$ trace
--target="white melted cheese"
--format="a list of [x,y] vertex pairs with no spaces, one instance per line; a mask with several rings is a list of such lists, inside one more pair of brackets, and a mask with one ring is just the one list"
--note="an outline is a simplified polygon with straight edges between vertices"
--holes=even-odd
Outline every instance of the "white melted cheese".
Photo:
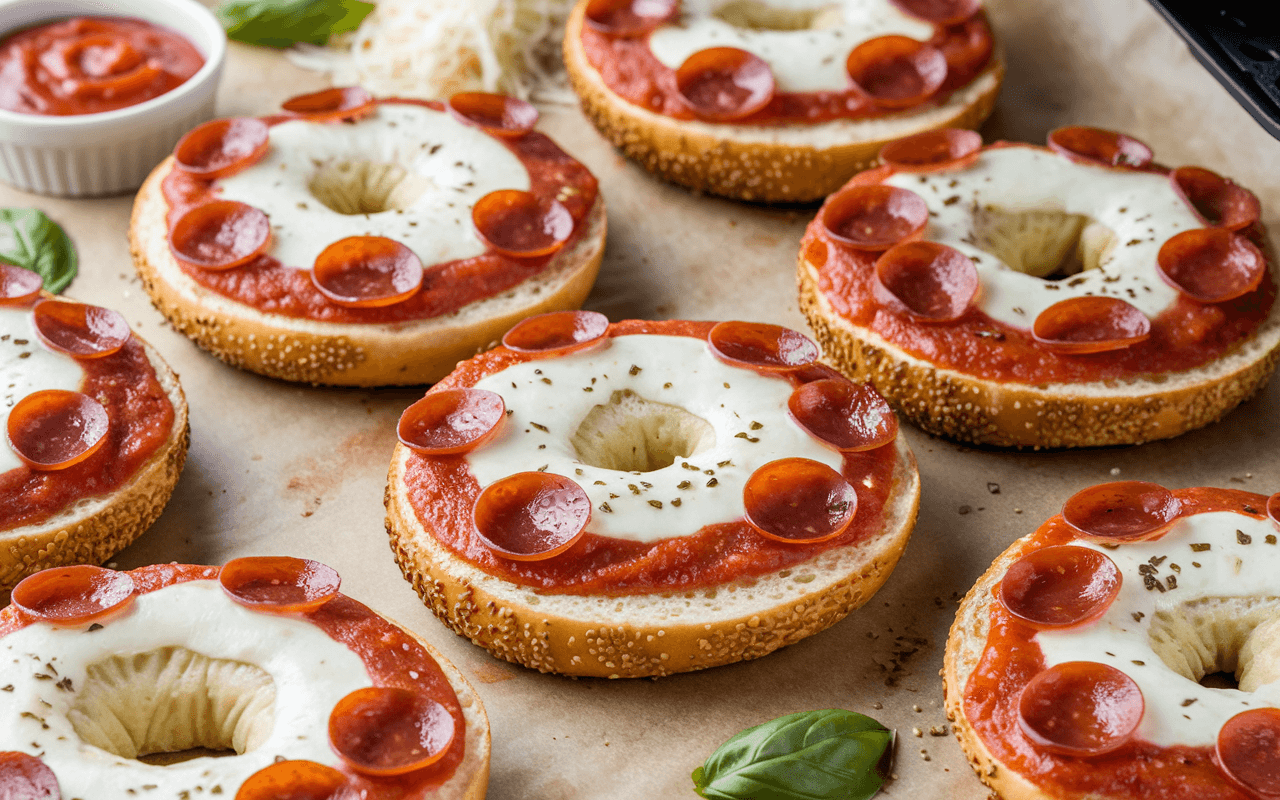
[[[355,124],[326,124],[294,120],[271,127],[268,153],[255,166],[216,182],[223,198],[243,202],[263,210],[270,219],[273,237],[269,253],[288,267],[310,270],[322,249],[340,239],[353,236],[381,236],[399,241],[414,251],[425,266],[481,255],[487,249],[472,229],[471,208],[482,196],[499,189],[529,190],[530,180],[526,168],[509,149],[477,128],[458,122],[447,113],[415,105],[381,104],[372,116]],[[310,182],[320,170],[335,164],[357,162],[399,165],[422,193],[406,208],[369,214],[343,214],[326,207],[311,193]]]
[[[1268,543],[1266,537],[1277,534],[1271,522],[1231,512],[1201,513],[1178,521],[1168,534],[1155,542],[1124,544],[1112,550],[1082,539],[1072,543],[1103,552],[1117,564],[1123,577],[1120,593],[1104,615],[1096,622],[1077,629],[1039,632],[1035,637],[1049,666],[1079,660],[1102,663],[1120,669],[1138,684],[1145,700],[1145,712],[1135,736],[1161,746],[1213,746],[1221,726],[1231,717],[1247,709],[1267,706],[1280,707],[1280,681],[1262,685],[1254,692],[1226,689],[1206,688],[1174,671],[1153,652],[1149,636],[1150,625],[1157,611],[1169,611],[1201,598],[1277,597],[1280,571],[1280,544]],[[1173,575],[1177,586],[1162,592],[1147,588],[1138,567],[1150,564],[1153,557],[1160,560],[1154,576],[1164,584]],[[1194,552],[1191,543],[1208,543],[1210,550]],[[1237,530],[1252,538],[1250,545],[1238,542]]]
[[[630,335],[614,337],[606,348],[517,364],[480,380],[475,387],[501,394],[510,413],[497,439],[465,456],[481,488],[516,472],[541,469],[570,478],[585,490],[593,506],[587,532],[645,543],[692,534],[704,526],[739,519],[744,514],[743,487],[753,472],[767,462],[795,456],[819,461],[839,470],[843,461],[839,453],[817,442],[793,421],[786,410],[793,386],[786,380],[727,365],[713,356],[704,340],[684,336]],[[646,400],[678,406],[708,422],[715,431],[714,444],[664,468],[642,473],[604,469],[581,463],[569,439],[595,405],[607,403],[614,391],[630,390]]]
[[[373,684],[360,658],[315,626],[302,620],[251,611],[231,601],[216,581],[206,580],[179,584],[136,597],[128,611],[104,621],[104,628],[90,632],[87,625],[65,628],[37,622],[0,640],[4,682],[14,688],[0,693],[0,750],[39,754],[58,779],[63,798],[209,797],[217,785],[223,797],[231,798],[243,781],[281,756],[338,766],[339,760],[328,745],[327,724],[332,707],[347,693]],[[162,767],[122,758],[81,741],[67,717],[76,693],[58,687],[58,682],[69,677],[72,688],[86,684],[86,667],[117,654],[140,653],[171,646],[183,647],[206,656],[254,664],[269,674],[275,684],[274,727],[268,739],[250,753],[216,758],[204,757]],[[50,664],[58,673],[55,679],[36,678],[50,673]]]
[[[1078,163],[1056,153],[1029,147],[1010,147],[985,150],[970,168],[927,174],[897,173],[884,183],[913,191],[925,199],[931,215],[923,238],[955,248],[974,260],[981,283],[976,306],[995,321],[1029,330],[1040,313],[1053,304],[1069,298],[1092,295],[1118,297],[1153,318],[1175,302],[1179,293],[1160,278],[1156,267],[1159,248],[1175,233],[1203,226],[1172,187],[1170,179],[1158,174],[1123,170]],[[1012,269],[995,255],[974,246],[974,205],[979,208],[990,205],[1008,211],[1052,209],[1088,216],[1115,232],[1114,244],[1101,260],[1100,267],[1059,281],[1047,281]]]
[[23,308],[0,308],[0,474],[24,464],[12,450],[5,433],[10,412],[14,405],[33,392],[48,389],[80,391],[85,375],[83,369],[73,357],[51,350],[39,339],[34,328],[31,310]]
[[844,91],[851,86],[846,64],[849,53],[860,43],[885,35],[901,35],[924,41],[932,37],[934,28],[931,24],[906,15],[887,0],[768,0],[764,3],[773,9],[798,10],[820,10],[821,28],[800,30],[760,30],[735,27],[714,14],[717,9],[729,4],[728,0],[682,0],[679,24],[664,25],[650,35],[649,44],[654,56],[667,67],[675,70],[690,56],[699,51],[714,47],[736,47],[752,53],[768,63],[773,72],[778,92]]

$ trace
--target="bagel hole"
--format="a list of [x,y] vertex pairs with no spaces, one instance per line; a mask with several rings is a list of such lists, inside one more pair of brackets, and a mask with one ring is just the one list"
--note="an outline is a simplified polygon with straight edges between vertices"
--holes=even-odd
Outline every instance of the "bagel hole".
[[1108,227],[1085,215],[1069,213],[1061,209],[1045,208],[1010,210],[989,205],[978,207],[974,213],[974,246],[998,257],[1011,269],[1043,279],[1053,281],[1066,279],[1088,270],[1096,269],[1114,245],[1116,235]]
[[85,684],[75,688],[76,698],[67,714],[73,728],[83,741],[121,758],[135,759],[151,764],[172,764],[206,756],[231,756],[252,751],[268,739],[274,726],[275,687],[272,679],[262,668],[242,662],[212,658],[178,646],[129,655],[114,655],[87,666]]
[[715,431],[709,422],[680,407],[646,399],[630,390],[613,391],[608,403],[593,406],[570,439],[580,462],[599,468],[629,472],[650,472],[670,466],[679,459],[686,458],[715,445]]
[[759,31],[789,31],[818,30],[838,27],[843,24],[843,13],[839,5],[833,4],[812,8],[802,9],[773,6],[760,0],[734,0],[718,7],[712,12],[713,16],[737,28]]
[[1148,633],[1153,652],[1171,669],[1191,681],[1208,688],[1229,689],[1251,692],[1260,686],[1280,679],[1280,597],[1223,598],[1212,597],[1186,602],[1172,608],[1155,612]]
[[367,161],[337,161],[320,165],[309,181],[308,189],[315,198],[329,209],[344,215],[374,214],[407,209],[427,188],[425,179],[412,175],[398,164]]

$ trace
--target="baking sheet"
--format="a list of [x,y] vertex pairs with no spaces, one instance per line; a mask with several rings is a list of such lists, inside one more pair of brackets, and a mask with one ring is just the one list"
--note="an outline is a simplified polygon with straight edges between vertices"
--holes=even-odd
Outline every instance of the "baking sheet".
[[[969,449],[903,428],[919,459],[923,496],[918,527],[897,571],[867,606],[822,634],[755,662],[654,681],[573,680],[542,675],[500,661],[450,633],[425,610],[392,561],[383,529],[382,493],[398,415],[422,389],[350,390],[294,386],[228,368],[170,330],[150,304],[133,274],[125,234],[132,199],[54,200],[0,188],[0,205],[41,207],[68,230],[81,254],[81,272],[67,295],[119,309],[179,372],[191,406],[192,445],[185,472],[162,519],[112,564],[127,568],[158,562],[220,563],[239,555],[290,554],[322,560],[342,571],[345,591],[426,636],[472,679],[489,709],[494,744],[490,798],[693,798],[689,774],[721,742],[744,728],[793,711],[838,706],[871,714],[900,733],[896,778],[884,789],[884,797],[977,799],[987,797],[946,728],[938,670],[955,603],[999,551],[1055,511],[1071,491],[1117,478],[1155,480],[1169,486],[1222,485],[1270,493],[1280,488],[1280,392],[1275,383],[1217,425],[1168,442],[1082,452],[1017,454]],[[1163,163],[1203,165],[1240,180],[1261,196],[1266,222],[1280,227],[1280,147],[1197,64],[1181,42],[1141,0],[995,0],[987,4],[1008,63],[1008,78],[985,136],[1041,142],[1054,126],[1080,122],[1123,130],[1146,140]],[[795,301],[793,267],[797,242],[814,209],[767,209],[702,197],[657,182],[614,152],[573,108],[546,108],[541,126],[599,175],[610,214],[610,235],[601,278],[587,305],[616,319],[631,317],[763,320],[805,329]],[[287,96],[325,85],[273,52],[233,44],[219,98],[221,115],[265,113]]]

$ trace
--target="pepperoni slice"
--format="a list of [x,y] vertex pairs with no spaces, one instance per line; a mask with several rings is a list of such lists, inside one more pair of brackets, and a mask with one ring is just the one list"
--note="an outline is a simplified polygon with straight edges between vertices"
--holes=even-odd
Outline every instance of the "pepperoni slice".
[[933,95],[942,85],[946,78],[948,67],[946,59],[938,48],[905,36],[889,35],[868,40],[855,47],[848,56],[846,64],[848,73],[855,85],[871,98],[878,107],[889,109],[900,109],[917,105]]
[[339,240],[327,246],[317,257],[311,273],[311,281],[323,295],[338,305],[360,308],[383,307],[402,302],[417,293],[424,279],[423,265],[417,255],[405,245],[390,238],[377,236],[354,236]]
[[209,180],[228,176],[255,164],[265,155],[269,145],[269,127],[264,121],[253,118],[231,118],[210,121],[194,128],[180,139],[174,149],[175,167],[186,173]]
[[1280,529],[1280,491],[1269,498],[1267,504],[1267,513],[1274,526]]
[[444,706],[420,693],[400,688],[376,686],[356,690],[338,701],[329,717],[329,736],[332,749],[357,772],[377,776],[396,776],[419,770],[439,760],[447,751],[455,735],[456,721]]
[[71,626],[88,623],[120,610],[133,599],[135,591],[134,582],[129,574],[90,565],[78,565],[47,569],[23,579],[13,590],[11,599],[13,604],[28,616],[56,624]]
[[1157,255],[1157,263],[1162,280],[1192,299],[1205,303],[1216,303],[1234,299],[1257,288],[1266,270],[1266,260],[1260,250],[1249,240],[1225,228],[1203,228],[1184,231],[1172,237],[1163,244]]
[[42,277],[33,271],[5,263],[0,263],[0,307],[25,307],[34,301],[43,287]]
[[1016,617],[1038,628],[1062,628],[1075,626],[1094,621],[1104,614],[1120,591],[1123,577],[1114,562],[1106,555],[1085,547],[1065,545],[1048,547],[1033,551],[1010,566],[1001,582],[999,598],[1004,607]]
[[362,118],[372,112],[375,102],[371,94],[361,87],[335,87],[316,92],[295,96],[283,102],[282,107],[285,111],[305,117],[309,122],[324,122]]
[[964,315],[978,291],[979,281],[976,266],[967,256],[951,247],[928,241],[913,241],[896,245],[880,256],[875,265],[875,292],[882,301],[923,322],[938,323],[953,321]]
[[764,60],[745,50],[732,47],[714,47],[695,52],[684,61],[675,73],[676,89],[687,108],[698,118],[714,122],[730,122],[745,118],[767,106],[774,96],[775,82],[771,68]]
[[247,204],[229,200],[216,200],[193,208],[182,215],[174,224],[169,235],[170,248],[177,260],[191,267],[209,270],[226,270],[248,263],[266,250],[271,234],[269,219],[263,211]]
[[1280,709],[1267,707],[1246,710],[1230,718],[1221,728],[1216,741],[1215,760],[1219,768],[1228,779],[1254,797],[1270,800],[1280,797]]
[[725,321],[714,326],[708,334],[708,343],[714,355],[727,363],[736,366],[746,366],[756,370],[771,372],[788,371],[808,365],[816,361],[820,354],[818,346],[810,339],[797,331],[777,325],[736,321]]
[[794,390],[788,401],[788,408],[792,416],[810,435],[842,452],[856,452],[874,449],[890,443],[897,437],[898,421],[885,399],[870,385],[854,383],[843,379],[820,379],[801,385]]
[[1252,192],[1210,170],[1194,166],[1186,166],[1174,170],[1170,175],[1175,190],[1192,208],[1199,218],[1208,225],[1234,230],[1246,228],[1259,220],[1261,211],[1259,199]]
[[591,503],[585,492],[572,480],[555,474],[539,472],[525,472],[512,475],[488,486],[477,499],[474,511],[474,523],[480,538],[498,555],[509,560],[526,561],[546,560],[564,552],[580,538],[591,517]]
[[40,759],[27,753],[9,751],[0,753],[0,798],[7,800],[61,800],[60,790],[56,777],[50,768]]
[[101,404],[85,394],[61,390],[42,390],[26,396],[13,407],[7,421],[7,436],[11,449],[28,466],[37,471],[56,471],[78,464],[96,453],[105,442],[110,423],[107,412]]
[[762,535],[776,541],[798,544],[822,542],[835,538],[844,532],[852,522],[856,513],[858,501],[856,491],[840,473],[820,462],[802,458],[787,458],[769,462],[755,471],[744,486],[745,520]]
[[901,11],[907,14],[943,27],[959,24],[975,15],[981,6],[981,0],[891,0]]
[[1150,163],[1154,153],[1144,142],[1120,133],[1088,126],[1069,126],[1052,130],[1048,137],[1048,145],[1053,150],[1067,156],[1073,160],[1115,167],[1141,168]]
[[599,312],[580,310],[545,313],[528,318],[517,324],[502,337],[502,344],[509,349],[519,352],[552,355],[561,355],[604,343],[609,325],[607,317]]
[[91,359],[109,356],[119,351],[131,337],[131,331],[123,316],[113,310],[72,301],[44,299],[36,303],[33,310],[33,320],[37,333],[43,342],[52,349],[82,359]]
[[1033,339],[1058,353],[1083,354],[1122,349],[1146,340],[1150,334],[1150,321],[1140,310],[1120,298],[1097,296],[1080,296],[1055,303],[1037,316],[1032,329]]
[[472,221],[477,234],[491,248],[501,254],[519,258],[535,258],[549,255],[559,250],[573,233],[574,221],[571,214],[564,205],[554,198],[545,199],[526,191],[506,189],[494,191],[481,198],[472,209]]
[[400,418],[397,430],[399,441],[421,455],[453,455],[469,452],[491,440],[496,435],[505,416],[505,404],[501,396],[491,391],[471,388],[453,388],[431,392],[407,408]]
[[1062,510],[1063,519],[1074,528],[1089,536],[1110,540],[1131,541],[1150,538],[1168,528],[1177,518],[1181,510],[1180,504],[1170,491],[1155,483],[1140,481],[1121,481],[1097,485],[1077,492],[1066,501]]
[[228,562],[220,571],[219,580],[225,592],[237,603],[257,610],[280,614],[301,614],[313,611],[337,596],[341,581],[339,574],[332,567],[312,560],[290,557],[242,557]]
[[610,37],[621,38],[641,37],[677,16],[679,4],[677,0],[589,0],[586,6],[584,20],[588,26]]
[[821,214],[821,223],[830,237],[837,242],[853,249],[872,251],[883,251],[902,241],[916,239],[923,233],[928,221],[928,207],[924,199],[911,190],[879,184],[849,186],[839,191],[826,202]]
[[505,95],[479,92],[453,94],[447,103],[448,110],[463,123],[478,127],[492,135],[506,137],[519,137],[533,130],[539,118],[539,113],[533,105],[523,100]]
[[293,760],[276,762],[250,776],[241,786],[235,796],[235,800],[358,800],[359,794],[354,788],[348,785],[346,776],[337,769],[311,761]]
[[976,131],[954,128],[943,128],[918,134],[891,142],[880,149],[879,158],[882,164],[904,171],[919,172],[930,172],[963,167],[977,160],[982,146],[982,137]]
[[1065,662],[1045,670],[1031,679],[1023,689],[1019,701],[1019,720],[1022,731],[1032,742],[1048,752],[1068,756],[1097,756],[1116,750],[1129,740],[1140,723],[1146,706],[1140,688],[1127,674],[1107,665],[1086,661]]

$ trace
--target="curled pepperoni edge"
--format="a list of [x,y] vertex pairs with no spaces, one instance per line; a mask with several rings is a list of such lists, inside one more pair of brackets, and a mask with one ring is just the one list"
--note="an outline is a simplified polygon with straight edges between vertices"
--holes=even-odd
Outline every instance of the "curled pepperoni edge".
[[[733,366],[744,367],[763,372],[786,372],[803,368],[816,362],[822,352],[815,342],[803,334],[790,328],[764,323],[756,323],[734,320],[728,320],[716,324],[708,333],[707,342],[713,355],[720,360]],[[749,352],[740,352],[741,357],[733,354],[732,350],[744,350]],[[737,344],[729,340],[736,334],[739,340]],[[800,360],[788,360],[797,352]],[[764,358],[757,358],[751,351],[761,353]],[[750,340],[743,342],[745,336],[750,336]],[[788,346],[784,351],[784,340]]]
[[[32,320],[38,336],[45,345],[58,352],[80,359],[90,360],[114,355],[124,347],[132,336],[131,328],[123,316],[112,309],[61,299],[45,298],[37,301],[32,310]],[[70,342],[58,336],[57,331],[59,326],[75,328],[77,332],[84,331],[84,336],[78,336]],[[69,347],[89,338],[94,340],[94,349],[86,351]]]
[[[52,389],[38,391],[26,396],[11,409],[6,425],[6,435],[10,448],[19,459],[33,470],[40,472],[54,472],[79,464],[94,455],[106,442],[111,423],[107,410],[96,400],[83,393]],[[30,437],[23,434],[22,427],[28,423],[39,422],[42,415],[62,413],[68,411],[73,403],[81,424],[93,423],[98,431],[97,437],[86,444],[81,440],[83,448],[56,461],[41,461],[36,453],[27,451]]]
[[[852,49],[846,60],[846,70],[853,85],[881,109],[904,109],[918,105],[936,93],[945,82],[948,71],[947,59],[940,50],[930,44],[900,35],[886,35],[864,41]],[[908,96],[896,97],[873,92],[869,86],[871,76],[868,71],[878,64],[895,63],[902,60],[909,61],[922,86],[916,93]]]
[[[952,322],[963,317],[968,311],[978,293],[980,283],[976,267],[972,260],[959,251],[946,245],[923,240],[899,243],[885,252],[875,261],[873,292],[882,303],[922,323],[937,324]],[[909,268],[930,269],[941,264],[950,270],[959,269],[961,274],[951,273],[950,278],[959,280],[958,293],[946,292],[950,308],[945,314],[933,315],[912,307],[893,287],[901,287],[898,281],[889,281],[889,270]],[[929,259],[921,263],[922,258]]]
[[982,149],[982,136],[975,131],[961,128],[941,128],[889,142],[878,151],[880,164],[905,172],[924,173],[962,168],[977,161]]
[[[1261,204],[1256,195],[1233,181],[1205,168],[1194,166],[1183,166],[1172,171],[1169,176],[1174,189],[1194,213],[1205,225],[1237,231],[1247,228],[1259,220],[1261,215]],[[1224,212],[1215,214],[1216,218],[1206,215],[1205,210]]]
[[332,122],[359,119],[371,113],[377,102],[370,93],[362,87],[356,86],[330,88],[294,96],[282,102],[281,107],[285,112],[310,122]]
[[[196,127],[183,136],[173,149],[175,168],[185,173],[204,180],[212,180],[229,176],[245,169],[260,161],[269,148],[269,125],[260,119],[249,117],[237,117],[214,120]],[[198,153],[186,151],[195,150],[203,154],[215,143],[217,152],[225,151],[227,136],[233,132],[238,136],[244,136],[252,145],[247,151],[222,163],[213,158],[205,159],[203,163],[195,157]]]
[[[336,305],[353,308],[387,307],[406,301],[418,293],[425,277],[425,271],[420,259],[412,250],[402,243],[387,237],[373,236],[353,236],[338,240],[325,247],[317,256],[310,274],[311,282],[319,292]],[[358,257],[370,254],[393,261],[390,292],[359,297],[342,293],[332,282],[346,271],[359,269],[363,263]],[[393,286],[401,278],[408,280],[399,287]]]
[[60,788],[56,776],[50,767],[40,758],[24,752],[14,751],[0,752],[0,792],[4,793],[4,797],[16,800],[61,800]]
[[[744,519],[751,528],[767,539],[788,544],[810,544],[828,541],[838,537],[846,531],[855,519],[858,507],[857,491],[840,473],[823,463],[806,458],[783,458],[766,463],[753,472],[744,485],[743,498],[745,511]],[[846,505],[842,510],[827,506],[826,513],[837,510],[843,513],[839,523],[827,531],[808,537],[792,537],[772,529],[767,520],[762,519],[763,504],[766,500],[770,490],[762,484],[766,481],[779,479],[799,471],[812,481],[825,480],[828,494],[838,491],[843,496],[840,501]]]
[[0,262],[0,308],[9,307],[25,307],[30,305],[38,298],[43,285],[43,281],[40,275],[33,271],[18,266]]
[[[429,456],[454,455],[470,452],[491,441],[497,434],[506,418],[505,402],[501,395],[487,390],[464,387],[456,387],[431,392],[407,408],[402,414],[397,426],[397,435],[399,442],[416,453]],[[421,422],[424,415],[437,427],[446,423],[453,415],[465,410],[472,414],[476,420],[487,428],[460,442],[445,446],[435,446],[423,443],[421,436]]]
[[[168,235],[169,248],[176,260],[191,268],[215,271],[225,271],[247,264],[267,250],[271,240],[270,219],[260,209],[238,201],[226,200],[215,200],[191,208],[174,222]],[[252,250],[230,253],[228,257],[216,261],[203,258],[179,246],[185,236],[195,236],[203,233],[210,222],[220,216],[225,220],[233,214],[257,226],[260,232],[257,243]]]
[[[1181,513],[1181,504],[1171,491],[1156,483],[1144,481],[1120,481],[1100,484],[1080,490],[1067,499],[1062,507],[1061,516],[1069,526],[1087,536],[1105,541],[1118,541],[1127,542],[1149,540],[1167,531],[1177,520]],[[1123,499],[1140,500],[1145,496],[1148,501],[1143,505],[1156,505],[1155,511],[1148,512],[1145,508],[1135,510],[1150,517],[1150,524],[1120,533],[1109,532],[1097,525],[1090,525],[1090,518],[1096,517],[1099,511],[1103,514],[1109,514],[1119,504],[1108,501],[1108,492],[1116,493]]]
[[503,346],[515,352],[545,355],[561,355],[601,345],[608,341],[609,322],[606,316],[598,312],[582,310],[571,310],[540,314],[527,318],[514,326],[503,336],[501,342]]
[[1050,149],[1067,157],[1074,161],[1120,169],[1142,169],[1152,161],[1153,153],[1150,147],[1140,140],[1118,132],[1086,126],[1063,126],[1048,133],[1047,142]]
[[310,800],[358,800],[358,793],[348,782],[345,774],[333,767],[307,760],[288,760],[275,762],[249,776],[237,791],[234,800],[278,800],[283,796],[292,799],[293,795],[281,795],[282,791],[303,791]]
[[504,138],[518,138],[532,131],[538,122],[539,112],[531,103],[508,95],[484,92],[464,92],[452,95],[446,103],[446,108],[452,117],[464,124],[478,128],[491,135]]
[[[286,556],[238,557],[226,563],[219,572],[219,583],[228,597],[238,604],[259,611],[277,614],[299,614],[311,612],[327,603],[338,595],[341,582],[340,574],[333,568],[318,561]],[[269,580],[272,585],[290,585],[302,590],[304,598],[298,602],[255,598],[245,593],[245,587],[260,580]]]
[[[765,108],[772,100],[776,92],[776,80],[767,62],[746,50],[733,47],[712,47],[692,53],[675,71],[676,92],[683,105],[698,118],[709,122],[726,123],[741,120]],[[736,87],[748,89],[749,95],[737,106],[730,109],[713,108],[698,102],[691,96],[689,90],[704,76],[729,72]]]
[[[136,595],[136,586],[130,574],[91,565],[75,565],[45,569],[25,578],[13,588],[10,601],[17,609],[30,618],[67,626],[76,626],[102,619],[128,607]],[[58,614],[55,609],[42,608],[60,588],[70,586],[91,610],[74,614]],[[102,605],[103,598],[111,598],[110,604]]]
[[[1267,766],[1273,769],[1280,768],[1280,756],[1276,755],[1273,748],[1247,748],[1243,754],[1238,751],[1250,743],[1242,740],[1251,734],[1255,735],[1260,726],[1270,734],[1267,738],[1272,742],[1280,738],[1280,710],[1271,706],[1245,710],[1228,719],[1219,730],[1215,742],[1213,761],[1225,778],[1247,794],[1260,800],[1272,800],[1280,797],[1280,781],[1275,774],[1265,774]],[[1253,757],[1256,749],[1265,749],[1272,762],[1268,764],[1259,764]],[[1247,774],[1251,768],[1262,773],[1260,779],[1246,780]]]
[[[1117,597],[1123,582],[1122,574],[1112,559],[1098,551],[1075,545],[1058,545],[1034,550],[1021,558],[1009,567],[1000,583],[998,598],[1002,606],[1014,617],[1038,629],[1064,629],[1078,627],[1094,621],[1103,615]],[[1066,568],[1063,564],[1064,559],[1073,559],[1076,565],[1083,561],[1085,568],[1092,568],[1091,579],[1101,578],[1106,585],[1100,595],[1085,600],[1071,615],[1053,619],[1035,615],[1035,610],[1026,603],[1047,592],[1043,580],[1067,579]]]
[[[887,250],[900,243],[920,239],[928,223],[929,209],[925,200],[912,190],[877,183],[847,186],[828,198],[819,215],[820,222],[828,237],[838,244],[856,250],[875,252]],[[879,231],[879,239],[873,233],[856,239],[845,234],[851,221],[860,216],[879,216],[887,219],[902,230]]]
[[[482,241],[497,253],[515,258],[538,258],[552,255],[562,248],[574,232],[575,222],[571,213],[557,198],[546,199],[527,191],[512,189],[501,189],[489,193],[477,200],[471,211],[473,228]],[[539,221],[544,232],[550,227],[555,230],[548,242],[538,246],[522,248],[501,240],[501,223],[524,215],[526,222],[535,221],[534,213],[541,214]]]
[[[1062,662],[1037,674],[1023,687],[1018,700],[1018,717],[1019,727],[1024,736],[1037,747],[1054,754],[1078,757],[1088,757],[1104,755],[1123,747],[1133,736],[1145,711],[1145,702],[1141,690],[1133,679],[1120,670],[1105,664],[1087,661]],[[1045,684],[1056,680],[1087,679],[1091,677],[1097,680],[1107,679],[1122,687],[1126,694],[1125,700],[1131,702],[1136,700],[1138,709],[1135,716],[1130,705],[1125,719],[1113,720],[1113,727],[1118,723],[1125,727],[1120,732],[1093,746],[1083,747],[1052,739],[1028,721],[1026,712],[1029,698],[1034,702],[1034,694]],[[1106,707],[1119,714],[1113,692]],[[1070,712],[1070,719],[1062,721],[1070,723],[1080,713],[1078,709]],[[1066,704],[1052,703],[1054,710],[1059,710]]]
[[[891,0],[892,4],[905,14],[942,27],[947,27],[965,22],[976,14],[981,9],[981,0],[950,0],[944,3],[916,2],[912,0]],[[950,12],[943,14],[929,13],[925,6],[932,6],[936,7],[942,5],[949,6]]]
[[[495,555],[512,561],[540,561],[550,559],[566,551],[580,540],[591,518],[591,501],[585,491],[573,480],[553,473],[541,472],[521,472],[503,478],[485,488],[476,499],[472,515],[473,526],[478,537]],[[525,506],[547,491],[569,494],[573,503],[585,509],[576,531],[568,536],[562,536],[554,546],[544,550],[518,552],[505,547],[496,540],[494,527],[500,520],[491,518],[493,514],[510,514],[516,503],[509,503],[511,499],[517,500]],[[506,491],[515,493],[512,498],[501,498]],[[494,504],[507,500],[508,504],[494,509]]]
[[[1157,254],[1157,272],[1164,282],[1191,299],[1210,304],[1229,301],[1255,290],[1259,286],[1267,268],[1266,256],[1249,239],[1225,228],[1197,228],[1180,232],[1164,242]],[[1213,294],[1200,291],[1181,278],[1183,270],[1180,266],[1185,260],[1196,259],[1207,250],[1217,251],[1223,258],[1218,262],[1243,260],[1241,265],[1251,269],[1251,273],[1242,283]],[[1197,262],[1187,278],[1203,271]]]
[[[635,5],[636,0],[589,0],[584,11],[584,23],[596,31],[612,38],[636,38],[647,34],[676,17],[679,10],[679,0],[666,0],[669,7],[665,14],[658,16],[642,16],[631,11],[631,7]],[[607,21],[603,17],[624,8],[636,20],[630,25],[616,25]]]
[[[792,419],[812,437],[842,453],[863,452],[879,448],[896,441],[898,430],[897,417],[881,394],[871,384],[859,384],[843,378],[829,378],[810,381],[795,388],[788,400],[788,411]],[[835,437],[824,435],[830,426],[817,424],[823,419],[823,414],[850,421],[859,410],[863,417],[877,414],[880,424],[871,429],[852,430],[855,441],[851,442],[845,437]]]
[[[1054,351],[1066,354],[1086,354],[1112,351],[1127,348],[1147,340],[1150,336],[1151,327],[1150,320],[1136,307],[1120,298],[1101,296],[1079,296],[1054,303],[1039,314],[1033,323],[1032,336],[1036,342]],[[1073,331],[1080,330],[1082,326],[1100,321],[1112,326],[1112,334],[1108,338],[1086,339],[1068,338]],[[1116,329],[1126,322],[1136,330],[1126,332]],[[1092,313],[1093,319],[1080,319],[1081,315],[1087,318]],[[1074,320],[1066,318],[1073,314],[1078,318]],[[1105,309],[1105,315],[1098,314]]]
[[[376,777],[393,777],[419,771],[439,761],[448,751],[457,733],[457,724],[452,715],[442,704],[419,692],[403,688],[383,686],[370,686],[350,692],[335,704],[328,721],[328,728],[330,747],[346,764],[359,773]],[[410,703],[418,724],[412,726],[420,735],[423,726],[432,722],[447,722],[449,727],[448,736],[438,748],[418,758],[380,766],[361,759],[352,747],[362,744],[367,734],[377,732],[386,733],[386,714]],[[343,730],[343,720],[355,721],[355,730]]]

